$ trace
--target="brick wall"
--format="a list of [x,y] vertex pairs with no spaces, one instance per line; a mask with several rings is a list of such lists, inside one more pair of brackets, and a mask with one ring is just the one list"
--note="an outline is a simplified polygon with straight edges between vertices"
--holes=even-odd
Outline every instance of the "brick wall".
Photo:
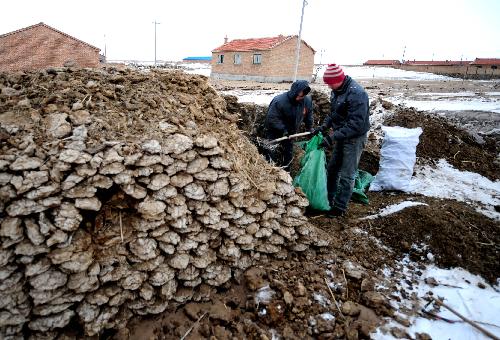
[[99,67],[99,50],[77,40],[58,32],[43,24],[39,24],[26,29],[10,34],[0,36],[0,71],[33,70],[51,67],[62,67],[67,61],[73,61],[79,67]]
[[[290,39],[273,49],[263,51],[241,52],[235,52],[213,53],[212,58],[212,76],[220,78],[243,79],[250,79],[257,80],[262,79],[262,81],[269,80],[284,81],[293,79],[295,67],[296,49],[297,39]],[[297,79],[302,79],[311,80],[314,66],[314,54],[313,50],[302,42],[300,53],[299,67],[297,75]],[[262,64],[253,64],[253,55],[259,52],[262,56]],[[240,54],[241,58],[241,64],[234,64],[234,54]],[[218,54],[224,54],[224,64],[218,64]]]

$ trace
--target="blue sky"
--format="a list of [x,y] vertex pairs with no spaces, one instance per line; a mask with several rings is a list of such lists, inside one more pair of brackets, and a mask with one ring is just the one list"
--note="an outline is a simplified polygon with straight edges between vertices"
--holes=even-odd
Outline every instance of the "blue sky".
[[[210,55],[211,50],[222,44],[225,35],[230,39],[262,37],[297,34],[299,29],[302,0],[257,0],[249,1],[233,0],[203,1],[199,0],[129,1],[102,1],[19,0],[2,4],[0,15],[0,34],[8,32],[40,22],[45,23],[102,49],[106,46],[108,59],[154,60],[154,21],[161,22],[157,27],[157,60],[179,60],[184,57]],[[500,57],[500,0],[422,0],[418,1],[390,0],[355,0],[347,1],[325,0],[309,0],[305,10],[302,37],[317,51],[316,62],[359,63],[369,59],[402,59],[404,50],[405,59],[435,60],[452,59],[456,60],[480,57]]]

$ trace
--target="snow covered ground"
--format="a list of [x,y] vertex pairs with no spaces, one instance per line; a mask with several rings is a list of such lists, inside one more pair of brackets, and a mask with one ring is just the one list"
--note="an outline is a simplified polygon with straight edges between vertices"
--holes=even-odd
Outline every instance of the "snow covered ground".
[[238,97],[238,102],[242,102],[253,103],[260,105],[269,105],[273,98],[284,91],[266,90],[229,90],[221,92],[225,95],[232,95]]
[[500,220],[500,214],[493,208],[500,204],[500,181],[493,182],[486,178],[476,173],[457,170],[443,159],[440,159],[436,167],[428,166],[418,166],[415,168],[416,176],[413,176],[410,186],[412,192],[431,197],[446,198],[462,201],[475,206],[477,211],[493,219]]
[[[385,67],[359,66],[341,66],[346,74],[357,80],[368,79],[377,79],[400,80],[416,80],[425,81],[440,80],[455,81],[460,79],[443,76],[430,73],[409,71]],[[321,79],[327,66],[325,65],[319,69],[317,79]]]
[[[463,316],[475,322],[485,329],[500,338],[500,288],[498,284],[494,287],[485,282],[485,280],[460,268],[442,269],[431,264],[427,266],[420,276],[408,268],[418,266],[406,257],[399,264],[404,269],[398,286],[416,294],[422,307],[426,304],[424,298],[432,291],[434,298],[443,298],[445,304]],[[449,321],[437,319],[433,320],[419,316],[410,317],[411,326],[405,330],[414,338],[416,333],[426,333],[434,339],[462,339],[466,340],[481,339],[489,339],[485,335],[475,328],[464,322],[457,316],[442,306],[436,315]],[[372,339],[397,339],[385,331],[393,327],[403,327],[394,321],[390,321],[389,323],[380,328],[372,335]],[[401,302],[392,302],[397,311],[402,305],[412,305],[408,298],[400,296]],[[415,279],[419,282],[410,289],[407,283]],[[387,267],[384,271],[389,277],[392,273]],[[430,305],[425,311],[431,310]]]
[[[482,111],[500,113],[500,98],[491,98],[491,99],[479,97],[469,98],[471,97],[464,98],[464,96],[457,96],[453,100],[448,97],[431,97],[425,96],[428,98],[421,100],[395,97],[388,99],[394,104],[402,104],[408,107],[413,107],[418,110],[434,112],[443,111]],[[427,94],[418,94],[424,96]]]
[[179,63],[178,66],[183,67],[185,72],[191,74],[196,74],[203,75],[209,77],[210,77],[211,69],[211,65],[206,63]]

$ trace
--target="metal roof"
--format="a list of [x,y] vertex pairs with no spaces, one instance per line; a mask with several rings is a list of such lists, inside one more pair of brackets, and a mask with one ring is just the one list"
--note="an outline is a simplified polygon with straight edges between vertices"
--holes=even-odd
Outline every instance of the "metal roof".
[[182,59],[184,60],[210,60],[213,58],[210,56],[203,56],[201,57],[188,57]]

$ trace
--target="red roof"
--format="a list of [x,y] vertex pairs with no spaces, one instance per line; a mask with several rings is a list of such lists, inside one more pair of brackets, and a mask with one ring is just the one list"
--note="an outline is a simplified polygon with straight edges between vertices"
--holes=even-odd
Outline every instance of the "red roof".
[[100,49],[83,41],[76,38],[58,30],[50,26],[45,24],[41,21],[40,23],[30,26],[14,31],[10,32],[0,35],[0,39],[7,36],[15,34],[35,28],[40,26],[43,27],[50,29],[71,39],[88,46],[99,51]]
[[474,65],[500,65],[500,59],[498,58],[476,58],[475,61],[474,61],[469,64]]
[[[240,52],[249,51],[268,50],[272,49],[289,40],[297,37],[297,35],[286,36],[280,35],[276,37],[261,38],[241,39],[236,39],[222,45],[213,50],[212,52],[242,51]],[[302,40],[303,43],[314,51],[314,49]]]
[[417,61],[413,60],[415,61],[405,61],[404,64],[409,65],[419,65],[440,66],[453,66],[466,65],[471,63],[471,61],[453,61],[449,60],[441,61]]
[[398,60],[368,60],[362,65],[395,65],[400,64],[400,61]]

